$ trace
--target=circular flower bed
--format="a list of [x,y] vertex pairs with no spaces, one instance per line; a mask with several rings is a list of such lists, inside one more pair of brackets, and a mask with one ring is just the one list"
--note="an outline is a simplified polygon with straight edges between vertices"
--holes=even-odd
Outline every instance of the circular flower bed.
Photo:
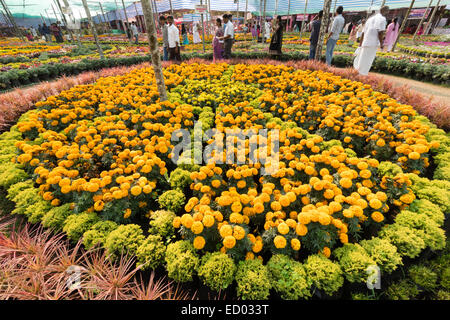
[[[8,190],[8,198],[17,204],[12,214],[24,214],[32,222],[41,222],[46,227],[64,231],[72,241],[82,240],[88,248],[99,244],[115,257],[125,253],[135,255],[144,268],[165,267],[169,276],[177,281],[191,281],[196,277],[213,290],[224,289],[235,283],[237,295],[244,299],[266,299],[272,290],[285,299],[309,298],[315,290],[327,295],[334,295],[346,282],[363,283],[369,279],[368,271],[378,267],[382,275],[390,273],[402,264],[402,257],[416,258],[424,249],[439,250],[445,246],[443,223],[450,206],[449,140],[444,131],[435,128],[426,118],[418,116],[411,106],[403,105],[363,84],[320,71],[300,70],[281,65],[174,64],[163,71],[169,92],[169,101],[159,102],[152,68],[138,69],[126,75],[99,79],[96,84],[78,86],[36,104],[36,109],[26,113],[10,131],[0,136],[0,186]],[[186,149],[175,153],[182,138]],[[202,161],[203,150],[210,156],[206,162]]]

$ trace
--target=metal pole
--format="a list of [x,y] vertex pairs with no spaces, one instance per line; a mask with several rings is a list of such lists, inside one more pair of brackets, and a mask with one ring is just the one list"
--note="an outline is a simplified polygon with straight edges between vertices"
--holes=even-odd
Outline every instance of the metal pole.
[[305,1],[304,14],[303,18],[304,24],[303,23],[302,28],[300,30],[300,41],[302,38],[302,33],[305,26],[304,25],[306,22],[305,18],[306,16],[308,1],[308,0]]
[[[202,12],[201,16],[202,28],[202,40],[203,48],[203,52],[204,54],[206,50],[205,49],[205,35],[204,28],[205,30],[204,21],[204,16]],[[203,5],[203,1],[201,0],[200,1],[200,5]]]
[[412,0],[410,5],[404,18],[402,22],[402,24],[399,30],[398,34],[394,43],[391,51],[394,52],[395,48],[399,38],[405,27],[412,8],[415,2],[415,0]]
[[237,2],[236,15],[238,26],[239,24],[239,0],[237,0]]
[[55,16],[56,22],[55,23],[59,22],[58,21],[58,19],[54,6],[53,8],[53,4],[51,4],[52,9]]
[[40,14],[41,20],[44,24],[45,22],[45,21],[42,15],[43,14]]
[[51,24],[51,20],[47,11],[47,9],[43,10],[45,11],[47,19],[49,23],[49,26]]
[[90,13],[90,11],[88,7],[87,2],[86,0],[82,0],[83,4],[91,30],[93,34],[96,45],[101,59],[105,59],[102,48],[101,47],[98,39],[98,35]]
[[[126,30],[122,20],[122,17],[120,16],[119,15],[117,0],[115,0],[116,12],[115,10],[116,18],[119,19],[122,23],[122,25],[124,26],[124,30],[126,33]],[[117,25],[118,29],[120,29],[119,26],[118,27]]]
[[278,0],[276,0],[275,9],[274,17],[275,16],[276,16],[278,12]]
[[246,0],[245,12],[244,21],[245,26],[247,23],[247,19],[248,5],[248,0]]
[[138,17],[139,13],[137,7],[137,2],[134,2],[134,6],[136,13],[136,22],[139,28],[140,29],[142,30],[143,29],[141,25],[140,21],[138,21]]
[[434,9],[428,23],[427,22],[427,27],[424,33],[424,35],[428,34],[429,30],[430,31],[433,20],[439,6],[440,2],[440,0],[438,0],[437,4]]
[[371,4],[369,9],[371,9],[367,11],[366,19],[367,21],[367,17],[368,18],[370,13],[372,12],[373,0],[371,0]]
[[430,1],[427,7],[423,16],[420,21],[418,26],[415,32],[413,37],[413,41],[415,41],[417,34],[423,23],[425,19],[426,15],[426,14],[428,11],[433,1],[434,0],[430,0]]

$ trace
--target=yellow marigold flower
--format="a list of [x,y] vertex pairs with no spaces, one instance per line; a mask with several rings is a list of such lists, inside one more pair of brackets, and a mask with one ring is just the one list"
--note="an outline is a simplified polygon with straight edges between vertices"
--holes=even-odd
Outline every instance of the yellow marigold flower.
[[231,236],[233,234],[233,230],[231,225],[225,224],[226,225],[222,225],[219,230],[220,235],[224,238],[227,236]]
[[202,222],[205,227],[212,227],[210,226],[214,225],[215,221],[214,217],[212,215],[208,214],[203,217]]
[[379,223],[380,222],[384,220],[384,218],[383,214],[377,211],[374,211],[371,215],[371,217],[374,221]]
[[181,224],[187,228],[190,229],[192,226],[194,222],[194,221],[193,217],[189,214],[183,214],[181,218]]
[[202,222],[198,221],[194,221],[191,227],[191,231],[195,234],[200,234],[203,230],[204,227],[203,226]]
[[142,188],[140,186],[136,185],[132,187],[130,191],[133,196],[137,196],[141,194],[142,190]]
[[325,257],[329,258],[331,254],[331,252],[330,248],[326,247],[325,246],[322,252],[325,256]]
[[273,241],[276,248],[281,249],[285,248],[286,246],[286,238],[282,237],[284,236],[276,235]]
[[221,181],[216,179],[214,180],[212,180],[211,185],[215,188],[219,188],[221,184]]
[[348,178],[344,178],[340,179],[340,185],[344,188],[350,188],[352,185],[352,180]]
[[255,257],[253,253],[251,252],[247,252],[245,258],[245,260],[253,260]]
[[124,215],[122,216],[126,219],[129,218],[132,212],[131,209],[127,208],[129,209],[126,209]]
[[237,239],[235,240],[240,240],[244,238],[245,236],[245,232],[244,228],[243,228],[239,226],[234,226],[233,231],[233,236]]
[[193,244],[195,249],[199,250],[204,248],[205,244],[205,240],[204,237],[200,236],[196,236],[194,239]]
[[341,243],[346,244],[344,243],[348,243],[348,237],[346,233],[341,233],[339,237],[341,242]]
[[301,244],[299,240],[295,238],[293,239],[291,239],[290,245],[291,243],[291,248],[296,251],[300,250]]
[[252,249],[253,252],[256,253],[260,252],[262,250],[263,246],[263,245],[262,241],[256,241],[253,246]]
[[181,218],[177,216],[178,217],[175,217],[172,223],[172,224],[174,228],[179,228],[181,225]]
[[236,239],[231,235],[229,235],[225,237],[223,241],[223,244],[225,248],[230,249],[234,247],[236,243]]
[[279,224],[277,228],[279,233],[283,235],[287,234],[289,231],[289,226],[284,222],[283,222]]
[[376,209],[376,210],[381,208],[382,206],[382,202],[376,198],[374,198],[369,201],[369,206],[374,209]]
[[301,236],[305,236],[307,234],[308,230],[306,226],[306,225],[299,223],[296,227],[296,231],[297,235]]
[[281,204],[277,201],[273,201],[270,205],[271,209],[275,211],[280,211],[282,208]]
[[237,213],[241,212],[242,208],[242,204],[239,202],[233,202],[233,204],[231,206],[231,210],[236,213]]

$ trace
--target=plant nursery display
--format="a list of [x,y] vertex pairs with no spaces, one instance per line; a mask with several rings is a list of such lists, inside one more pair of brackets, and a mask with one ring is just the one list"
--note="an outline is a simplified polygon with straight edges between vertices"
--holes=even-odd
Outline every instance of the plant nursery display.
[[[74,86],[38,102],[7,131],[0,135],[0,186],[13,207],[10,213],[56,232],[63,232],[71,243],[81,242],[88,250],[98,248],[117,261],[125,254],[133,256],[143,272],[162,269],[173,282],[197,284],[214,293],[226,292],[228,296],[246,300],[278,298],[291,300],[325,298],[373,299],[366,287],[374,286],[371,270],[386,279],[409,267],[403,278],[393,277],[382,298],[448,298],[448,250],[444,223],[450,209],[450,136],[409,105],[404,104],[364,83],[323,71],[269,63],[206,63],[199,61],[168,65],[163,70],[169,100],[160,101],[153,69],[144,65],[119,75],[100,78],[94,83]],[[389,58],[378,57],[374,65],[386,65]],[[425,264],[418,262],[425,254],[434,256]]]

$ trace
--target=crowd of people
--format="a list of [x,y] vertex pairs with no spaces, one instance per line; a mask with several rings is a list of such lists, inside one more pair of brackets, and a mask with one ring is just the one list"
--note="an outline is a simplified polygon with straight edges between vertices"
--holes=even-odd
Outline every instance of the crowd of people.
[[39,24],[37,30],[33,25],[29,28],[24,30],[24,34],[29,41],[43,40],[49,42],[56,41],[54,42],[60,43],[64,42],[63,31],[62,33],[62,28],[59,22],[52,23],[48,27],[46,23]]

